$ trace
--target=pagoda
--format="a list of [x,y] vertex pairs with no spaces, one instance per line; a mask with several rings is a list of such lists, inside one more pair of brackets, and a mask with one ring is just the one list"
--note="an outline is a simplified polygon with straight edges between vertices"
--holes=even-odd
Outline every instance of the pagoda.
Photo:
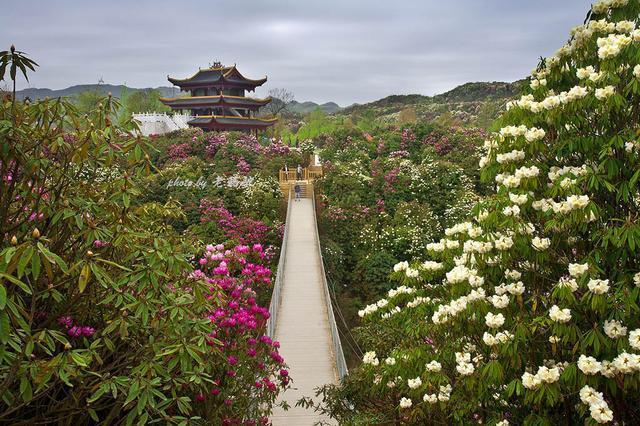
[[273,125],[278,120],[274,118],[261,118],[256,116],[257,110],[272,101],[270,97],[262,99],[246,97],[244,91],[252,91],[266,82],[267,78],[256,80],[246,78],[237,70],[236,66],[225,66],[216,61],[211,67],[199,70],[191,77],[185,79],[167,78],[174,85],[180,87],[181,91],[190,92],[190,96],[171,98],[159,98],[162,103],[180,112],[189,111],[195,117],[189,121],[189,125],[199,127],[205,130],[213,130],[220,131],[224,130],[257,131]]

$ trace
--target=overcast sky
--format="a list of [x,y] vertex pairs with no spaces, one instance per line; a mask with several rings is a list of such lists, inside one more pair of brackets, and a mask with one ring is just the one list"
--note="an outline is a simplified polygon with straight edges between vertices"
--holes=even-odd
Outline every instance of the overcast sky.
[[[30,87],[64,88],[76,84],[95,83],[101,78],[107,83],[141,87],[169,86],[166,75],[183,78],[217,60],[227,64],[236,63],[240,71],[249,78],[268,76],[268,81],[256,94],[263,95],[271,88],[283,87],[291,90],[298,101],[337,102],[342,106],[374,100],[392,94],[438,94],[468,81],[512,81],[526,76],[536,64],[539,57],[550,55],[566,41],[570,28],[582,23],[590,4],[588,0],[322,0],[249,0],[155,1],[1,0],[0,5],[0,51],[12,44],[30,54],[41,66],[30,79]],[[20,88],[29,87],[26,82],[20,81]]]

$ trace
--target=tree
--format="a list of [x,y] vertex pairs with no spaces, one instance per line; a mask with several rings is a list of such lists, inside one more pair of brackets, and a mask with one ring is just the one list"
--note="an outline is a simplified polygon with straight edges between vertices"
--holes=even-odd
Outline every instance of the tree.
[[146,89],[142,90],[137,90],[127,96],[125,106],[129,115],[142,112],[167,112],[171,110],[170,108],[159,101],[161,94],[158,89]]
[[9,51],[0,51],[0,81],[4,80],[6,69],[9,68],[9,75],[12,82],[12,109],[14,109],[15,105],[16,81],[18,68],[28,82],[27,69],[34,71],[36,66],[39,66],[36,62],[28,58],[25,52],[20,51],[16,51],[15,46],[12,44]]
[[368,345],[361,369],[353,370],[340,389],[325,389],[335,416],[352,425],[353,416],[380,424],[549,424],[640,423],[637,391],[640,386],[640,210],[638,182],[640,175],[640,30],[634,28],[640,12],[638,0],[600,0],[593,5],[585,25],[573,30],[569,42],[549,58],[541,60],[523,97],[509,104],[498,131],[487,140],[481,165],[483,178],[498,185],[495,193],[469,211],[472,219],[446,229],[446,238],[430,244],[426,262],[395,265],[392,277],[401,285],[388,298],[363,308],[361,335]]
[[272,99],[270,103],[266,105],[263,109],[268,113],[275,116],[276,115],[287,110],[288,106],[295,100],[294,94],[290,91],[284,88],[274,88],[269,91],[269,95]]
[[78,93],[73,99],[74,104],[77,106],[79,112],[83,114],[88,114],[92,111],[98,108],[99,104],[104,98],[104,94],[97,88],[93,90],[88,90]]

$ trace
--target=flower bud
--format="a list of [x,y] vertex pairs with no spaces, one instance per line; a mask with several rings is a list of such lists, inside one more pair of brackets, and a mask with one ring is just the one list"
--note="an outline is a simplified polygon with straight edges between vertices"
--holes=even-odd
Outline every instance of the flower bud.
[[64,349],[67,350],[71,349],[72,348],[71,344],[67,342],[67,343],[64,344]]
[[40,236],[41,235],[39,230],[37,229],[39,228],[35,228],[32,233],[32,237],[35,239],[38,239]]
[[86,256],[90,258],[93,257],[94,253],[90,250],[89,250],[86,252]]
[[18,244],[18,240],[16,236],[14,235],[11,239],[11,241],[10,239],[12,245],[14,245],[14,246]]

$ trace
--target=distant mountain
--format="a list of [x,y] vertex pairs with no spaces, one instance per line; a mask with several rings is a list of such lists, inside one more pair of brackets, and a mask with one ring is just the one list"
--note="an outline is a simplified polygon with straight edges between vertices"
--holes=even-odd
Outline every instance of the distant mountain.
[[515,97],[519,92],[519,82],[512,83],[498,82],[470,82],[459,86],[449,91],[433,97],[438,101],[457,102],[467,102],[509,99]]
[[[119,97],[124,89],[130,92],[145,90],[149,90],[151,88],[131,88],[124,85],[98,84],[85,84],[83,85],[75,85],[64,89],[54,90],[46,88],[30,88],[21,90],[16,92],[17,98],[22,100],[27,97],[32,100],[48,98],[65,97],[71,97],[86,91],[98,91],[105,94],[110,93],[115,97]],[[307,114],[319,108],[319,109],[328,114],[337,112],[342,109],[338,104],[331,102],[320,104],[308,101],[303,102],[292,101],[289,105],[289,111],[299,114]],[[181,96],[178,88],[166,87],[157,87],[152,89],[159,90],[163,97]]]
[[[31,100],[42,99],[46,97],[52,98],[59,97],[70,97],[86,91],[98,91],[105,94],[110,93],[116,97],[120,97],[121,92],[125,89],[132,92],[143,90],[147,90],[150,88],[132,88],[122,85],[100,84],[85,84],[83,85],[75,85],[64,89],[54,90],[46,88],[30,88],[17,91],[16,95],[18,99],[30,98]],[[179,90],[169,87],[158,87],[153,89],[158,89],[163,96],[172,96],[180,92]]]
[[378,120],[390,122],[397,122],[401,111],[411,111],[410,115],[414,114],[417,119],[429,121],[445,115],[458,122],[486,127],[497,117],[507,101],[517,96],[520,91],[520,82],[509,83],[505,82],[473,82],[464,84],[444,93],[433,96],[427,96],[418,94],[400,95],[393,95],[365,104],[354,104],[337,112],[338,115],[360,116],[364,114],[371,114]]
[[319,108],[322,111],[328,114],[334,113],[340,111],[342,108],[337,104],[333,102],[329,102],[321,104],[309,101],[303,102],[292,101],[288,106],[289,111],[300,114],[306,114],[311,112]]

